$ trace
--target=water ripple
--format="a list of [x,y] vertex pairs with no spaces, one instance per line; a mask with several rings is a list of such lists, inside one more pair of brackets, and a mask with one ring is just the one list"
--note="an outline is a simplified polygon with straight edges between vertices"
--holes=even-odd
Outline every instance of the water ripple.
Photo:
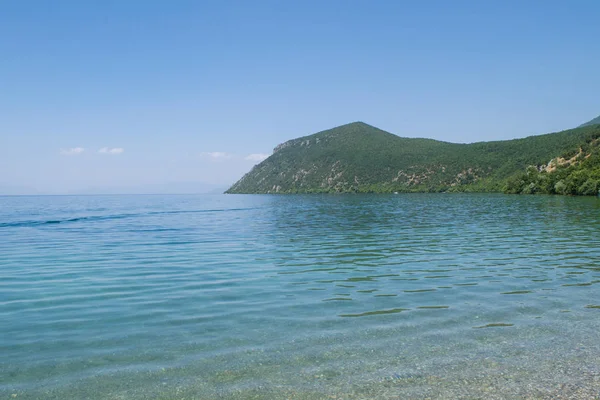
[[[481,362],[512,350],[540,356],[552,348],[553,362],[584,342],[593,349],[592,333],[600,329],[596,317],[600,274],[600,200],[486,195],[411,195],[403,196],[214,196],[0,197],[0,377],[0,397],[37,398],[174,398],[179,387],[189,398],[254,397],[263,388],[290,388],[302,397],[309,386],[317,399],[330,388],[350,388],[351,382],[373,382],[388,376],[451,376],[442,366]],[[523,369],[528,361],[515,354],[516,366]]]

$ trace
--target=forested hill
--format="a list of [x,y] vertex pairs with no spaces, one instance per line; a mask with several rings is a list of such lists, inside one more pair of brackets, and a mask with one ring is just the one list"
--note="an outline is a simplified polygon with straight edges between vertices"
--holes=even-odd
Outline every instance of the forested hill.
[[581,127],[589,126],[594,125],[599,125],[600,123],[600,115],[592,120],[585,123],[580,126]]
[[[594,149],[600,134],[600,125],[595,125],[549,134],[505,141],[483,142],[468,144],[456,144],[427,139],[402,138],[361,122],[356,122],[289,141],[276,147],[272,155],[256,166],[225,193],[306,193],[367,192],[380,193],[403,192],[482,191],[498,192],[509,189],[508,184],[518,177],[530,166],[535,166],[536,170],[553,171],[566,167],[564,160],[571,160],[574,156],[590,158],[586,151]],[[554,162],[554,169],[547,167]],[[573,160],[572,166],[579,161]]]

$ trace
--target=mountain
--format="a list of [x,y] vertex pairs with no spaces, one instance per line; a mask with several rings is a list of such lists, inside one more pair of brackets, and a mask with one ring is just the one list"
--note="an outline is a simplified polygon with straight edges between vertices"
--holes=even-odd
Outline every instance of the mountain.
[[600,116],[597,117],[581,125],[580,126],[580,127],[584,127],[593,125],[597,125],[600,124]]
[[[532,194],[538,193],[547,194],[578,195],[587,195],[600,196],[600,139],[596,136],[582,144],[576,153],[570,152],[553,159],[545,166],[530,166],[525,170],[507,180],[503,191],[507,193]],[[600,129],[600,125],[594,125],[595,129]]]
[[558,157],[571,159],[574,155],[581,154],[581,148],[596,142],[600,134],[600,126],[589,126],[555,133],[505,141],[482,142],[469,144],[458,144],[426,139],[403,138],[361,122],[356,122],[288,141],[276,147],[272,155],[256,166],[225,193],[320,193],[371,192],[380,193],[403,192],[480,191],[498,192],[504,190],[510,179],[524,172],[530,164],[540,168]]

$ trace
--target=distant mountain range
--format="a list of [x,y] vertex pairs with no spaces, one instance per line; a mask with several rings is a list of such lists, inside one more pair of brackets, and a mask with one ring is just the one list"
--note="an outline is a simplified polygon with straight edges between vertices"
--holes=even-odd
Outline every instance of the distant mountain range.
[[[225,193],[367,193],[471,191],[484,192],[586,194],[597,194],[600,183],[600,167],[598,145],[600,133],[599,117],[576,129],[513,140],[458,144],[426,139],[402,138],[362,122],[356,122],[285,142],[276,147],[272,155],[256,166]],[[578,176],[571,183],[572,173]]]

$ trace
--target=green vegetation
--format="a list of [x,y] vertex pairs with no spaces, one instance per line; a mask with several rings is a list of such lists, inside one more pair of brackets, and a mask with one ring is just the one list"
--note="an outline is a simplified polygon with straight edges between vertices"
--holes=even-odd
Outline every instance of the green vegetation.
[[585,123],[580,126],[581,127],[589,126],[594,125],[599,125],[600,123],[600,116],[599,116],[594,119]]
[[593,194],[598,188],[598,139],[600,135],[600,125],[592,125],[556,133],[506,141],[483,142],[470,144],[456,144],[427,139],[402,138],[361,122],[356,122],[283,143],[275,148],[274,154],[259,164],[229,189],[226,193],[353,193],[434,192],[462,191],[479,192]]
[[598,195],[600,190],[600,141],[596,139],[584,145],[577,154],[558,158],[553,160],[546,166],[539,167],[529,166],[524,173],[518,174],[507,181],[504,190],[507,193],[532,194],[540,193],[545,194],[578,195]]

